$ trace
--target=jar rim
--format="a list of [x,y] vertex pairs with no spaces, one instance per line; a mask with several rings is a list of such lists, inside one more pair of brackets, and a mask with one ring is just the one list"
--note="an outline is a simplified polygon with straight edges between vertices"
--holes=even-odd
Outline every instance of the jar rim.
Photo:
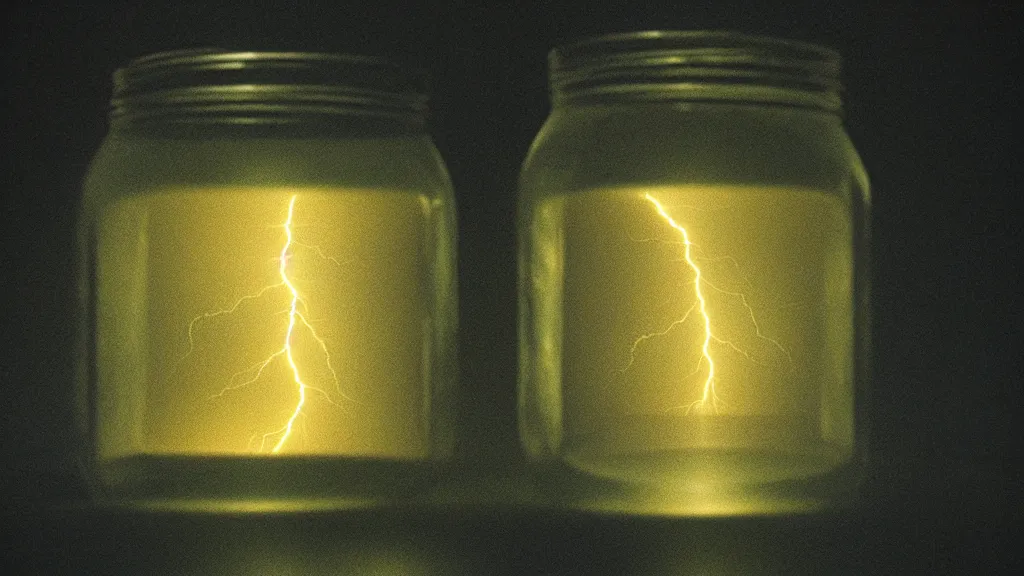
[[822,45],[801,41],[769,36],[747,34],[731,30],[645,30],[629,32],[619,32],[587,37],[565,43],[551,50],[549,55],[551,65],[562,65],[568,58],[577,59],[581,56],[593,56],[602,51],[623,52],[629,50],[649,52],[653,50],[678,51],[693,49],[709,50],[746,47],[805,56],[815,56],[838,63],[840,56],[837,51]]
[[841,109],[840,90],[841,57],[834,49],[807,42],[748,34],[726,30],[701,30],[687,31],[654,30],[608,34],[585,38],[556,47],[549,54],[549,82],[554,103],[635,100],[695,100],[767,103],[816,108],[836,113]]
[[[273,108],[277,121],[290,110],[294,110],[296,118],[309,114],[308,102],[317,101],[317,115],[365,115],[422,117],[426,114],[427,77],[423,69],[407,70],[384,58],[347,54],[319,52],[230,51],[219,48],[196,48],[155,53],[136,58],[114,72],[111,118],[176,117],[179,121],[194,116],[209,122],[211,115],[228,121],[237,116],[259,117],[261,111]],[[226,102],[217,102],[218,98],[232,95]]]

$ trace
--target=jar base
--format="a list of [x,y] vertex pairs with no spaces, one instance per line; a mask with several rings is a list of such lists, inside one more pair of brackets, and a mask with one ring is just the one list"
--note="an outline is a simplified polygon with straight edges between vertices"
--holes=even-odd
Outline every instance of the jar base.
[[574,509],[599,512],[677,516],[749,516],[814,513],[850,506],[858,475],[847,454],[824,451],[814,454],[799,454],[759,450],[739,450],[689,449],[600,456],[578,452],[562,454],[563,462],[545,470],[544,475],[555,482],[544,482],[550,487],[556,485],[562,505]]
[[220,513],[227,512],[279,512],[369,508],[386,503],[399,503],[423,494],[438,478],[440,465],[436,462],[384,460],[363,458],[265,457],[202,457],[137,455],[98,463],[93,481],[95,498],[101,503],[123,507]]

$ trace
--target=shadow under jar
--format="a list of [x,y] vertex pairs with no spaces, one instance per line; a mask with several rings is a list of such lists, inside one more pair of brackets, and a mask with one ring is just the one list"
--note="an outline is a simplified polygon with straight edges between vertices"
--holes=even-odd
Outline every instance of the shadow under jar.
[[866,457],[865,397],[868,372],[868,178],[842,125],[838,54],[818,46],[728,32],[644,32],[599,37],[560,47],[550,54],[552,109],[521,171],[519,207],[520,334],[519,419],[522,445],[536,464],[540,481],[561,505],[583,509],[669,515],[749,515],[820,510],[849,502]]
[[345,55],[201,50],[157,54],[135,60],[115,73],[109,132],[93,160],[85,182],[79,229],[82,310],[80,398],[88,474],[97,498],[156,506],[251,509],[361,505],[419,494],[450,454],[456,311],[454,204],[447,172],[425,129],[426,99],[423,79],[382,60]]

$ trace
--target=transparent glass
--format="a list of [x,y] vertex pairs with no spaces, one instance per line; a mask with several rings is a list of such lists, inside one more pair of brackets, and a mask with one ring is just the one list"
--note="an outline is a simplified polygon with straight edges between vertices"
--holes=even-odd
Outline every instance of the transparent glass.
[[[867,312],[867,178],[835,112],[811,106],[780,105],[770,101],[736,101],[709,88],[700,97],[674,87],[637,87],[635,79],[615,80],[624,88],[586,97],[556,84],[555,106],[524,164],[520,185],[520,349],[519,416],[522,443],[557,500],[571,507],[620,512],[693,515],[771,514],[822,509],[848,501],[866,456]],[[601,49],[627,41],[635,58],[645,38],[633,36],[608,38]],[[724,42],[720,36],[689,36],[675,40]],[[726,40],[741,44],[746,37],[731,35]]]
[[441,160],[425,132],[407,122],[339,109],[312,119],[301,110],[273,122],[236,122],[239,112],[204,123],[187,108],[176,121],[116,118],[86,177],[80,223],[81,275],[83,300],[82,425],[87,435],[86,460],[97,497],[157,506],[248,509],[361,505],[421,493],[451,452],[456,306],[453,192]]

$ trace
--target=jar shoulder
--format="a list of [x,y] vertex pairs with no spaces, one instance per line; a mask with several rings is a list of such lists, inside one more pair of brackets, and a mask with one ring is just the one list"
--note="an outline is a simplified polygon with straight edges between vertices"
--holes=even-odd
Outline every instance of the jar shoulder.
[[707,105],[688,103],[659,103],[569,107],[554,110],[534,143],[522,170],[522,188],[545,188],[555,174],[562,182],[560,187],[579,190],[642,184],[721,183],[831,189],[854,180],[865,180],[859,158],[837,115],[803,109],[744,105]]
[[107,136],[91,162],[85,183],[85,195],[144,193],[167,186],[304,186],[414,190],[432,194],[451,195],[451,184],[442,159],[428,136],[420,135],[356,138],[244,138],[236,137],[172,138],[134,134],[124,134],[114,131]]

